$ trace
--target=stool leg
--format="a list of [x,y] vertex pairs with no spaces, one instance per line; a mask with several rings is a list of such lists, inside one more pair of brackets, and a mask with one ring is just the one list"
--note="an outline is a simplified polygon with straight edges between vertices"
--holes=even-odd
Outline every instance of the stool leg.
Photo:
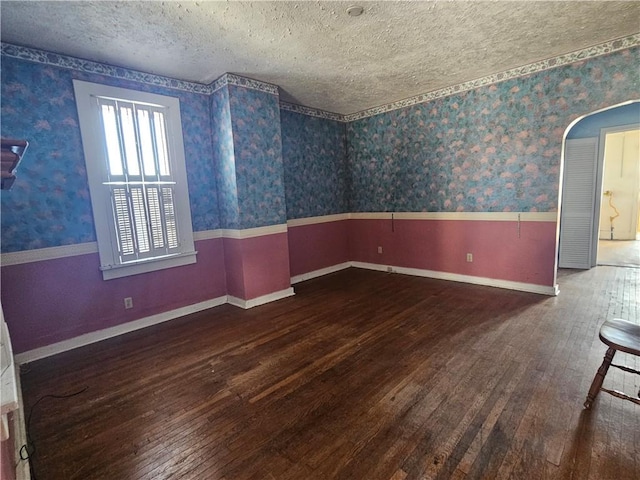
[[609,347],[604,357],[604,359],[593,380],[586,399],[584,407],[589,410],[593,402],[597,396],[602,386],[605,377],[615,354],[616,350]]

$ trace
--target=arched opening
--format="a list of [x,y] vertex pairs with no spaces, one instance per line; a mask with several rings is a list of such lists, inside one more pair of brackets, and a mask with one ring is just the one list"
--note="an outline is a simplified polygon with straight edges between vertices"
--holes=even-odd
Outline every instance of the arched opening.
[[[638,219],[640,183],[640,162],[635,132],[640,129],[640,100],[633,100],[587,114],[577,119],[569,125],[564,133],[561,164],[560,217],[558,234],[557,267],[586,269],[594,267],[597,263],[598,246],[599,238],[607,236],[620,239],[632,235],[634,241],[638,230]],[[624,215],[625,226],[616,231],[622,223],[620,212],[616,207],[615,201],[624,206]],[[625,136],[629,137],[625,156],[618,151],[625,141]],[[607,164],[616,169],[615,175],[605,169]],[[614,177],[625,181],[625,187],[613,181]],[[613,154],[622,156],[613,160]],[[603,188],[605,181],[608,186]]]

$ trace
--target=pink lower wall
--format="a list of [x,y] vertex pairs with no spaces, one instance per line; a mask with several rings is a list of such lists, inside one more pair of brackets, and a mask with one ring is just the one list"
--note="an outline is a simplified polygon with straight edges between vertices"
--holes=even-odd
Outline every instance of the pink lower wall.
[[349,261],[349,220],[338,221],[288,227],[289,257],[291,275],[294,276],[329,267]]
[[[195,242],[198,255],[196,264],[112,280],[104,281],[98,268],[98,254],[91,254],[1,267],[1,292],[3,309],[11,334],[14,352],[20,353],[142,318],[227,295],[247,300],[288,289],[292,275],[299,275],[351,261],[428,270],[554,287],[556,222],[522,222],[518,234],[518,223],[513,221],[449,220],[395,220],[392,227],[391,220],[367,219],[351,219],[291,227],[286,232],[243,239],[219,238]],[[126,311],[122,300],[126,297],[133,297],[134,308]],[[473,253],[473,263],[466,262],[466,253]],[[384,251],[378,254],[378,245]]]
[[[521,222],[518,234],[518,221],[444,220],[395,220],[392,227],[391,220],[350,219],[349,224],[350,260],[378,264],[429,270],[548,286],[554,286],[555,265],[556,222]],[[466,262],[466,253],[473,253],[473,263]],[[382,247],[384,253],[378,254],[378,246]]]
[[[226,286],[223,244],[222,238],[196,241],[197,260],[195,264],[105,281],[100,273],[98,253],[1,267],[1,295],[4,314],[10,331],[14,353],[19,353],[65,340],[87,333],[111,327],[145,317],[216,298],[226,294]],[[131,310],[124,310],[124,297],[132,297],[134,306]]]
[[245,300],[251,299],[290,288],[289,248],[287,232],[242,239],[224,238],[225,263],[227,287],[227,294]]

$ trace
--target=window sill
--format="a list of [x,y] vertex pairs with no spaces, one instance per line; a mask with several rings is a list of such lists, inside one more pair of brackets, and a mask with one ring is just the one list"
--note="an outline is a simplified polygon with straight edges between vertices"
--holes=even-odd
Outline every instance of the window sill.
[[144,260],[137,262],[132,262],[127,264],[107,267],[101,267],[104,280],[108,280],[130,276],[170,268],[196,263],[196,259],[197,251],[193,251],[166,257]]

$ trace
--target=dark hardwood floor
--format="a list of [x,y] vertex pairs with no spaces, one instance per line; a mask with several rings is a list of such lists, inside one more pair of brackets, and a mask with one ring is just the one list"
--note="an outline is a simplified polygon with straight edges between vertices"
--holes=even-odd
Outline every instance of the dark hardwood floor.
[[[606,348],[598,339],[598,328],[605,318],[620,317],[639,322],[640,269],[602,266],[588,271],[561,271],[561,295],[555,298],[506,290],[392,274],[351,269],[296,285],[296,296],[246,311],[227,305],[52,357],[23,366],[22,383],[27,413],[34,404],[29,430],[36,449],[32,459],[36,480],[77,479],[219,479],[312,480],[321,479],[386,480],[423,479],[597,479],[638,480],[640,476],[640,406],[601,393],[590,412],[581,407]],[[610,372],[604,384],[633,393],[639,388],[640,377],[616,370]],[[617,362],[640,368],[640,359],[619,353]],[[68,398],[41,397],[73,394],[86,388],[82,393]]]

